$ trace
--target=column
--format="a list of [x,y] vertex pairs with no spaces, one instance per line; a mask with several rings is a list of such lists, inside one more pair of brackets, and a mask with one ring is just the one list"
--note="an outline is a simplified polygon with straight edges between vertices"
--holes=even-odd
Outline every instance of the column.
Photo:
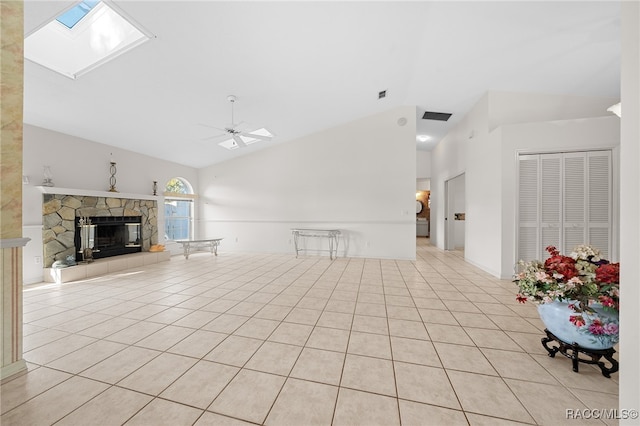
[[[640,162],[640,123],[638,119],[640,115],[640,3],[636,1],[621,1],[621,36],[622,40],[621,75],[621,104],[620,183],[620,265],[621,297],[622,303],[620,311],[620,360],[621,369],[619,389],[619,409],[624,410],[640,410],[640,266],[638,259],[640,251],[640,172],[637,167]],[[638,419],[626,417],[620,420],[620,425],[638,425]]]
[[0,35],[1,45],[0,78],[1,93],[0,100],[0,262],[2,269],[0,279],[2,331],[0,353],[0,379],[4,379],[27,370],[22,355],[22,324],[22,248],[29,239],[22,238],[22,175],[23,99],[23,1],[0,1]]

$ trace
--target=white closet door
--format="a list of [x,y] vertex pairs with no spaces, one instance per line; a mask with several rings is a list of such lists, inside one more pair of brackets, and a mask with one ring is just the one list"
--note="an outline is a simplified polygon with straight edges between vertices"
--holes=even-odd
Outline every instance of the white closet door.
[[612,184],[611,151],[595,151],[589,152],[526,155],[519,155],[518,184],[518,216],[517,259],[531,260],[535,259],[544,260],[550,255],[544,249],[551,244],[568,255],[576,245],[590,244],[601,250],[603,257],[610,258],[611,248],[612,210]]
[[588,243],[600,249],[604,258],[610,258],[611,252],[612,185],[611,154],[608,150],[599,152],[591,152],[587,153],[587,163],[588,185],[589,189],[587,194],[588,201],[587,218]]
[[564,202],[563,211],[563,243],[560,251],[568,254],[572,251],[574,247],[587,242],[586,210],[587,204],[587,188],[586,153],[566,153],[563,159],[563,198]]
[[541,235],[541,241],[540,248],[537,259],[543,260],[550,257],[545,248],[549,246],[554,246],[560,248],[561,238],[563,197],[562,188],[562,154],[549,154],[540,156],[540,168],[541,180],[540,193],[541,215],[540,225]]
[[521,155],[519,158],[519,174],[518,189],[519,193],[518,216],[518,245],[517,260],[529,260],[537,258],[540,250],[539,243],[539,188],[540,184],[539,179],[539,155]]

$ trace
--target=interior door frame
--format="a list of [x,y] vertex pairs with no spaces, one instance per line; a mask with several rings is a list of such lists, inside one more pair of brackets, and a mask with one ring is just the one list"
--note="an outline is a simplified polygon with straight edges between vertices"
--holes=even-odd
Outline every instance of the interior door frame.
[[444,250],[455,250],[455,228],[454,215],[455,211],[454,200],[454,196],[451,192],[450,184],[454,180],[465,175],[465,171],[444,181],[444,191],[445,201],[444,205],[445,209],[444,244]]

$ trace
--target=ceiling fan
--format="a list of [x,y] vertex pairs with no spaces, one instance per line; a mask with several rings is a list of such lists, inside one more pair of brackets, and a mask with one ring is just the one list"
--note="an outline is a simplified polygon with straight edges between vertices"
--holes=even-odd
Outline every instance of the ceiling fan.
[[227,99],[231,104],[231,124],[225,128],[220,128],[204,124],[201,124],[202,126],[219,130],[221,134],[208,137],[202,140],[209,140],[223,138],[221,137],[229,138],[218,144],[230,150],[245,147],[250,144],[260,141],[270,141],[274,135],[265,128],[260,128],[255,130],[249,131],[242,130],[244,122],[235,123],[234,118],[234,104],[237,99],[235,95],[228,95]]

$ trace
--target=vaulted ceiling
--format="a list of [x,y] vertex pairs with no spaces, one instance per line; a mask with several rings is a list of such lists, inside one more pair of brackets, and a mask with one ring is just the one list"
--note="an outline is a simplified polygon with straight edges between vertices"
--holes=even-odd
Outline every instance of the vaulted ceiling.
[[[26,123],[199,168],[402,105],[416,105],[419,117],[425,110],[453,113],[449,122],[418,120],[417,133],[431,136],[427,143],[417,143],[417,149],[431,149],[487,90],[497,90],[620,97],[620,5],[615,1],[515,2],[397,2],[312,2],[124,1],[110,3],[155,36],[152,40],[73,80],[25,60],[24,119]],[[220,132],[199,124],[222,127],[231,123],[231,109],[226,97],[236,94],[235,119],[268,129],[278,136],[273,140],[229,152],[206,138]],[[25,0],[25,35],[29,34],[75,2]],[[386,98],[377,99],[381,90],[386,90]]]

